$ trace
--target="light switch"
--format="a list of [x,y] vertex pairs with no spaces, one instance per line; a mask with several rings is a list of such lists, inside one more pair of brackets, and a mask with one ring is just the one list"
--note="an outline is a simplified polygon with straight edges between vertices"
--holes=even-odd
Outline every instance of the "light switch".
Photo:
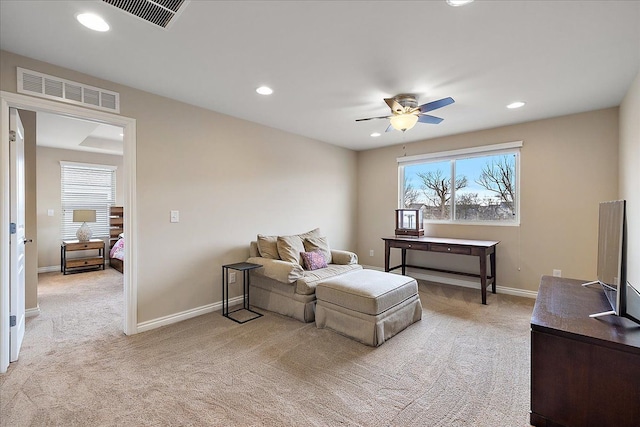
[[171,210],[173,211],[170,211],[170,222],[173,223],[178,223],[179,221],[179,211],[175,210]]
[[47,214],[47,215],[51,217],[54,216],[54,209],[48,209]]

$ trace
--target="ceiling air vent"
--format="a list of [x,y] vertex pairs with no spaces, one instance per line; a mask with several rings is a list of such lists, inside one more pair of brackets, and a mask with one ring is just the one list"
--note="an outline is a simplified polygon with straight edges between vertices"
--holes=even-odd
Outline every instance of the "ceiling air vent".
[[102,0],[105,2],[146,21],[166,29],[174,20],[181,11],[180,9],[188,3],[188,0]]
[[63,79],[49,75],[17,67],[17,92],[23,94],[35,96],[54,100],[66,103],[73,104],[116,113],[120,113],[119,106],[119,93]]

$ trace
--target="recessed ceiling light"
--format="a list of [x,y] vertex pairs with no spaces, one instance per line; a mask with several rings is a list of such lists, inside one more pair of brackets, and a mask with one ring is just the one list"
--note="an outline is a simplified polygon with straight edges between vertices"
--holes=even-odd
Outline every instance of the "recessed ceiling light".
[[258,87],[256,90],[257,93],[263,95],[271,95],[273,92],[274,91],[270,88],[266,86],[260,86],[262,87]]
[[378,137],[382,135],[379,132],[375,132],[370,135],[372,137]]
[[470,3],[474,1],[475,0],[446,0],[447,3],[451,6],[456,7],[465,5]]
[[518,102],[514,102],[506,106],[508,107],[506,108],[513,109],[519,108],[525,105],[525,102],[517,101]]
[[86,27],[95,31],[104,32],[108,31],[110,28],[105,20],[99,16],[91,13],[83,13],[77,15],[76,18],[80,23]]

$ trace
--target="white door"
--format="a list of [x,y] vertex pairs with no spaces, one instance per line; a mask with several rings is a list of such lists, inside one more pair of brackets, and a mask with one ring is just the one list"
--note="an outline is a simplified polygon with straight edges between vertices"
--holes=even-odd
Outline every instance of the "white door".
[[25,330],[25,200],[24,132],[24,131],[17,109],[10,108],[10,221],[11,225],[10,244],[10,314],[11,318],[10,329],[10,362],[17,361]]

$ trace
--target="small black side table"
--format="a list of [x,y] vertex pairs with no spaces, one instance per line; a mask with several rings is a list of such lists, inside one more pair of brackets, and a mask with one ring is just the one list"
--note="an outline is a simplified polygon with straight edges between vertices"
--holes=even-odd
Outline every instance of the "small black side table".
[[[245,323],[249,321],[263,316],[263,315],[250,309],[249,302],[249,291],[250,279],[249,272],[254,269],[263,267],[262,265],[245,262],[222,265],[222,275],[223,283],[222,290],[223,316],[228,318],[238,323]],[[243,273],[243,306],[233,311],[229,312],[229,282],[228,278],[230,269],[238,271]],[[246,320],[241,321],[233,318],[229,315],[242,310],[246,310],[256,315]]]

